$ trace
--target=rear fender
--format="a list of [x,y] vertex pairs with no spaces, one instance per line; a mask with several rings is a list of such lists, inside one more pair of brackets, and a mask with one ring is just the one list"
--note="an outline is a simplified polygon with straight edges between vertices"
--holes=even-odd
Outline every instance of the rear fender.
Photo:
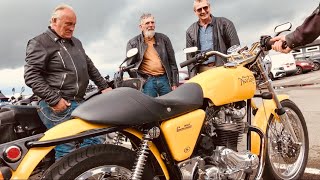
[[[67,121],[56,126],[48,130],[45,134],[39,141],[46,141],[64,137],[78,134],[82,132],[94,129],[110,127],[105,125],[92,124],[88,122],[84,121],[80,119],[73,119],[68,121]],[[49,147],[39,147],[31,148],[21,162],[18,167],[15,171],[13,171],[12,179],[28,179],[31,174],[35,168],[39,163],[55,146],[51,146]],[[156,158],[166,177],[166,179],[169,179],[168,171],[162,159],[161,159],[159,151],[153,143],[150,143],[149,146],[150,150]],[[143,135],[142,133],[133,129],[128,128],[123,130],[125,131],[141,139],[142,139]]]
[[[263,100],[263,102],[258,109],[257,113],[256,113],[252,123],[252,125],[257,127],[261,129],[265,135],[268,122],[271,117],[272,114],[278,122],[280,120],[278,116],[275,111],[276,107],[276,105],[273,99],[270,100]],[[258,155],[260,152],[260,136],[256,133],[252,132],[251,135],[251,152]],[[287,95],[277,95],[278,98],[281,103],[282,100],[289,99],[289,96]]]

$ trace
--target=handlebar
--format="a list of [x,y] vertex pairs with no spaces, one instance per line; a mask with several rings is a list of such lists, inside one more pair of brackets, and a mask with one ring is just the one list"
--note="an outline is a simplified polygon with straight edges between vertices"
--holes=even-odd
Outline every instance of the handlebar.
[[231,55],[227,55],[223,53],[216,51],[209,51],[207,52],[198,54],[194,57],[181,63],[180,62],[180,67],[182,68],[186,66],[196,62],[200,60],[201,59],[206,59],[204,58],[210,57],[214,55],[221,56],[219,57],[227,58],[231,57]]
[[129,70],[135,66],[135,64],[133,64],[125,67],[121,67],[121,70],[125,72]]
[[182,68],[190,64],[195,63],[198,59],[198,57],[196,56],[192,58],[181,63],[180,64],[181,69]]
[[[271,36],[262,36],[260,40],[261,47],[263,47],[265,51],[268,51],[272,49],[272,44],[273,46],[274,42],[270,40],[272,39]],[[282,49],[286,49],[288,46],[287,47],[287,43],[288,42],[284,41],[282,43]]]

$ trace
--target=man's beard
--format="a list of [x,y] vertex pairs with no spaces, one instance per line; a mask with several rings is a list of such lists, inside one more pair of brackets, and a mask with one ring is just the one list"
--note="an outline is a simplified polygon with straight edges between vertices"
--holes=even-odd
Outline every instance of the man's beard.
[[152,38],[155,34],[155,30],[148,30],[144,32],[145,37],[150,38]]

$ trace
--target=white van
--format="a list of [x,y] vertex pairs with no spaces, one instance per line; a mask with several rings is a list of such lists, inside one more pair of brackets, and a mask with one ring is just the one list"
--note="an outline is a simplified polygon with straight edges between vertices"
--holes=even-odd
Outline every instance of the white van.
[[272,67],[274,68],[278,68],[283,67],[285,72],[286,72],[286,75],[292,75],[296,73],[297,69],[296,70],[296,65],[295,60],[292,54],[290,53],[286,54],[281,53],[277,54],[269,55],[271,60]]
[[272,65],[272,60],[271,62],[270,56],[266,56],[263,60],[265,67],[268,71],[269,73],[268,75],[271,80],[273,80],[287,76],[286,75],[286,71],[285,73],[284,67],[280,67],[277,65],[278,66]]

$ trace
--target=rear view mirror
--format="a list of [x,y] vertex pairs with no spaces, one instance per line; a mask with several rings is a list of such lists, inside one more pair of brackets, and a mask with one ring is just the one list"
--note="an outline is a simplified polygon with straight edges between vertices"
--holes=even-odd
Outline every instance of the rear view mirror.
[[190,53],[196,52],[198,49],[197,47],[192,47],[188,48],[184,48],[183,51],[185,54]]
[[274,30],[275,33],[279,33],[280,35],[281,32],[288,31],[291,29],[292,25],[290,22],[289,22],[282,24],[275,27]]
[[127,57],[128,58],[132,57],[138,53],[138,49],[137,48],[133,48],[129,50],[126,55]]

